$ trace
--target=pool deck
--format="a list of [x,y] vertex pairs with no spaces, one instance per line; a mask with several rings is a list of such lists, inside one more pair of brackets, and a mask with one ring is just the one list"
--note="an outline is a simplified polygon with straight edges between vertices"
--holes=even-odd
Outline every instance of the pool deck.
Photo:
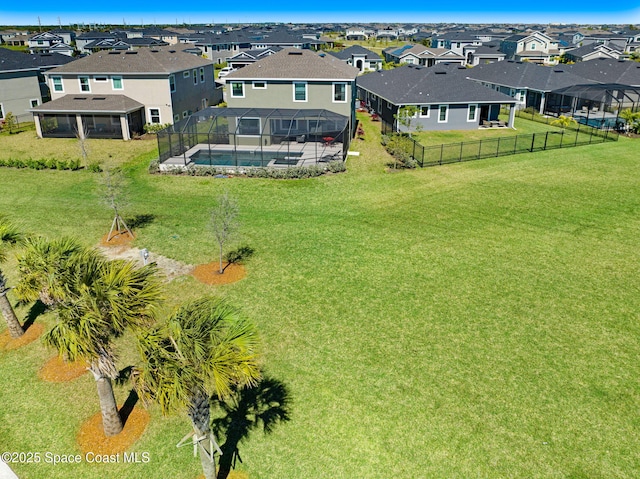
[[[276,158],[269,161],[266,167],[284,168],[295,166],[307,166],[314,165],[318,163],[327,162],[342,155],[342,143],[337,142],[327,145],[322,142],[307,142],[303,143],[293,142],[283,142],[279,144],[261,147],[257,146],[238,146],[237,150],[243,152],[251,152],[255,154],[262,152],[264,154],[273,153],[277,154],[281,157],[287,153],[293,153],[295,156],[290,159],[298,161],[294,164],[275,164]],[[210,147],[212,152],[232,152],[237,148],[233,145],[221,144],[208,145],[210,144],[197,144],[178,157],[171,157],[161,163],[160,170],[166,170],[170,168],[182,167],[184,168],[195,165],[190,158],[195,154],[200,151],[208,152]],[[218,168],[227,168],[231,169],[244,168],[247,166],[218,166]]]

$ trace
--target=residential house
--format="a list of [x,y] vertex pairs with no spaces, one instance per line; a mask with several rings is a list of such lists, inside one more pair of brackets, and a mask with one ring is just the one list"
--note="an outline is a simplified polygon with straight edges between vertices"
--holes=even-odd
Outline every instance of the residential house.
[[355,79],[360,71],[331,55],[321,54],[308,50],[288,48],[227,75],[226,80],[227,87],[226,100],[229,108],[262,108],[323,109],[337,113],[350,119],[352,127],[355,123]]
[[468,53],[467,66],[476,66],[480,64],[484,64],[497,62],[505,60],[506,55],[499,50],[499,46],[495,44],[489,43],[479,47]]
[[529,34],[518,34],[510,36],[501,41],[500,51],[506,53],[506,60],[525,61],[542,64],[553,64],[557,62],[557,58],[559,54],[557,41],[548,36],[543,33],[537,31]]
[[436,35],[432,37],[432,46],[438,48],[449,50],[461,56],[466,57],[465,49],[471,46],[476,47],[480,47],[483,43],[474,33],[464,32],[454,32],[440,35]]
[[52,70],[45,74],[51,89],[52,101],[33,109],[38,136],[72,136],[88,131],[91,136],[129,139],[133,135],[141,132],[143,124],[170,124],[212,104],[218,103],[221,95],[214,82],[213,64],[207,60],[171,47],[159,48],[140,48],[133,51],[112,51],[93,54]]
[[465,58],[450,50],[439,48],[426,47],[419,44],[417,45],[405,45],[401,47],[393,47],[383,50],[383,53],[387,62],[412,64],[423,66],[432,66],[441,63],[446,63],[465,64]]
[[66,54],[66,51],[71,56],[73,52],[73,48],[69,44],[65,43],[63,37],[49,32],[43,32],[33,35],[28,41],[28,45],[30,53],[50,53],[55,46],[62,45],[65,47],[62,51],[58,50],[58,53]]
[[280,47],[270,47],[272,48],[260,49],[255,49],[243,50],[239,53],[229,58],[227,61],[229,67],[236,69],[242,68],[257,61],[261,60],[261,59],[274,54],[282,50]]
[[97,41],[106,40],[126,40],[126,34],[122,33],[118,34],[114,33],[97,31],[93,31],[89,32],[83,33],[76,37],[76,48],[80,54],[87,54],[92,52],[86,49],[86,45],[91,44]]
[[601,44],[606,45],[620,51],[626,52],[627,44],[629,43],[629,39],[627,35],[624,35],[612,33],[595,33],[593,34],[585,35],[580,44],[582,46],[593,44]]
[[564,103],[564,99],[553,94],[554,91],[571,86],[594,83],[572,72],[564,65],[548,67],[528,62],[516,62],[512,60],[508,60],[495,63],[481,64],[467,71],[468,78],[490,88],[505,94],[517,100],[517,108],[523,108],[532,107],[541,113],[548,111],[556,113],[563,112],[569,106]]
[[573,65],[566,65],[565,69],[575,75],[602,84],[615,84],[628,85],[634,87],[640,87],[640,63],[631,61],[606,59],[595,59],[590,61],[577,63]]
[[410,129],[418,127],[424,130],[455,130],[476,129],[487,122],[497,122],[501,105],[509,106],[511,111],[508,125],[513,126],[515,111],[512,107],[517,103],[514,99],[502,93],[490,90],[466,78],[466,68],[458,65],[439,65],[432,67],[424,67],[407,65],[392,70],[375,72],[359,77],[357,81],[359,99],[363,101],[379,115],[383,121],[400,131],[406,131],[407,127],[395,121],[400,109],[407,106],[412,106],[418,108]]
[[596,43],[592,43],[590,44],[566,50],[563,56],[566,61],[576,63],[576,62],[587,61],[600,58],[617,60],[622,57],[623,53],[609,45]]
[[45,71],[71,62],[75,59],[68,56],[57,54],[30,54],[14,51],[4,48],[0,48],[0,120],[2,120],[9,111],[21,121],[32,119],[28,110],[49,100],[50,94],[43,75]]
[[374,71],[382,69],[382,58],[377,54],[365,48],[358,45],[354,45],[338,52],[330,52],[330,54],[356,68],[362,73]]
[[365,31],[365,26],[352,26],[347,28],[345,32],[345,40],[364,40],[368,39],[368,35]]
[[127,39],[113,38],[99,39],[84,45],[84,50],[88,52],[94,53],[102,51],[120,50],[121,51],[132,50],[143,47],[152,47],[154,48],[168,45],[168,43],[151,37],[132,37]]

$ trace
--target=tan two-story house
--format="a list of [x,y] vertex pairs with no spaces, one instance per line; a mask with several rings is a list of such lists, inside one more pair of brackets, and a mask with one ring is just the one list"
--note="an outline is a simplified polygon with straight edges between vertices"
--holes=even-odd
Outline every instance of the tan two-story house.
[[45,75],[50,88],[52,101],[33,109],[37,132],[40,137],[70,137],[88,135],[92,137],[130,139],[133,135],[141,133],[145,124],[171,124],[176,121],[219,101],[220,93],[215,84],[212,61],[169,47],[159,48],[141,48],[134,51],[112,51],[93,54],[61,67],[51,70]]

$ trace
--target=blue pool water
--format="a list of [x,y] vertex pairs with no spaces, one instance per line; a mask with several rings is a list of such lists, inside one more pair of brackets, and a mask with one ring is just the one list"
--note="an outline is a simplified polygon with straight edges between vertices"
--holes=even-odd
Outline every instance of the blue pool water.
[[273,159],[275,164],[279,165],[292,166],[297,164],[298,160],[302,155],[302,152],[264,152],[261,159],[260,152],[254,153],[253,151],[221,152],[201,150],[190,156],[192,162],[197,165],[210,166],[227,166],[234,167],[238,166],[247,167],[262,167],[267,166]]

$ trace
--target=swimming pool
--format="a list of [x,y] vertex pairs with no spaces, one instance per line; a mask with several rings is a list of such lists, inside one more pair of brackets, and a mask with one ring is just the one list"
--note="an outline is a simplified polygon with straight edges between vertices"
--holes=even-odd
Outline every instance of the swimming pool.
[[270,165],[293,166],[297,165],[303,152],[290,152],[246,151],[240,150],[235,152],[225,151],[217,151],[199,150],[189,157],[193,164],[202,166],[253,167],[265,167]]

